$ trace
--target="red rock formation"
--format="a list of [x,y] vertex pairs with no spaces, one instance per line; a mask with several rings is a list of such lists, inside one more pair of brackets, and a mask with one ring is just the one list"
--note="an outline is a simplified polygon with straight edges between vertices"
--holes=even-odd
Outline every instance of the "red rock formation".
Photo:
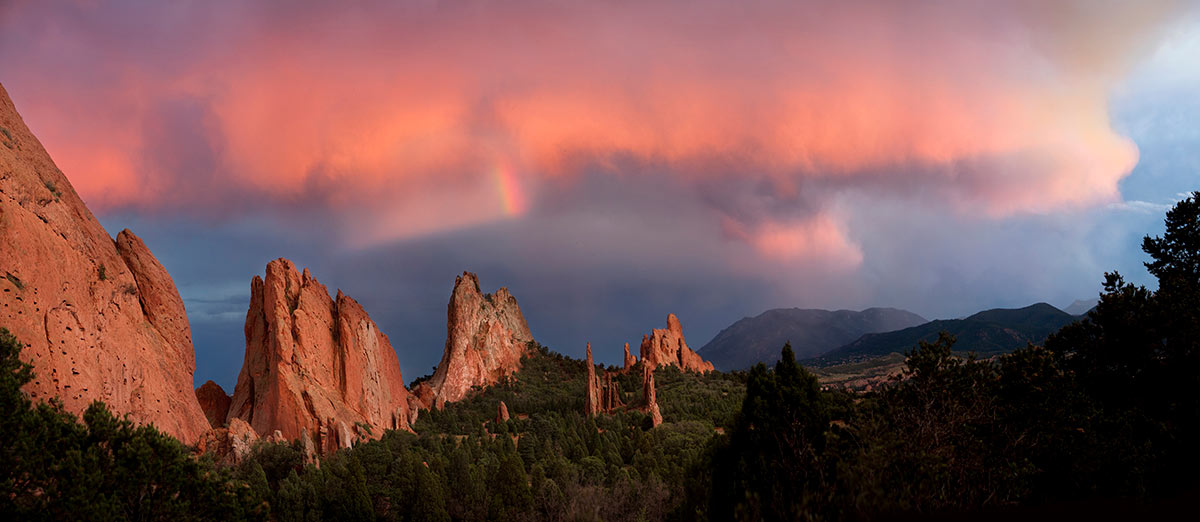
[[591,343],[587,343],[586,352],[587,378],[586,382],[585,413],[588,416],[597,416],[601,411],[601,386],[596,374],[590,344]]
[[220,428],[225,426],[227,416],[231,401],[231,397],[217,384],[210,380],[203,385],[195,390],[196,397],[206,417],[213,428]]
[[194,372],[194,355],[190,328],[183,303],[170,276],[149,251],[142,240],[126,229],[117,235],[115,243],[118,251],[125,263],[129,267],[137,285],[139,301],[147,320],[161,332],[170,347],[175,350],[175,357],[186,364],[189,372]]
[[605,371],[603,383],[601,386],[601,409],[606,412],[611,412],[616,410],[625,406],[620,396],[621,395],[617,385],[612,379],[612,373]]
[[476,274],[465,272],[456,281],[448,307],[447,339],[443,358],[428,383],[430,390],[419,394],[424,398],[427,393],[430,399],[423,402],[426,407],[457,401],[465,397],[472,387],[492,385],[518,369],[521,358],[533,338],[516,300],[503,286],[493,294],[482,295]]
[[586,384],[585,413],[589,416],[595,416],[601,413],[608,413],[625,406],[620,397],[620,392],[618,386],[612,379],[612,373],[605,371],[602,378],[596,374],[590,344],[588,342],[586,352],[586,360],[588,372]]
[[357,302],[338,291],[335,299],[331,299],[326,288],[305,270],[301,275],[289,260],[278,259],[267,264],[265,278],[253,278],[245,331],[247,342],[246,355],[229,410],[229,419],[242,418],[259,433],[278,432],[284,440],[296,440],[306,432],[313,435],[315,445],[325,452],[349,446],[356,437],[377,437],[386,429],[409,429],[411,418],[409,399],[395,352],[386,337]]
[[652,422],[652,427],[656,427],[662,423],[663,419],[656,398],[656,394],[653,370],[647,366],[643,366],[643,380],[644,410],[650,415]]
[[699,355],[688,347],[684,338],[681,325],[677,317],[673,314],[668,314],[668,329],[653,329],[651,334],[644,337],[640,348],[641,358],[644,365],[652,370],[662,365],[676,365],[686,371],[701,372],[713,371],[714,367],[712,363],[704,361]]
[[[412,430],[418,419],[420,410],[424,405],[419,396],[410,392],[410,396],[408,398],[409,415],[408,420],[409,430]],[[425,387],[428,391],[428,386],[422,383]]]
[[194,354],[186,315],[174,283],[140,239],[124,230],[114,242],[23,122],[4,88],[0,86],[0,323],[26,344],[20,358],[34,362],[35,379],[23,389],[37,401],[58,397],[69,411],[80,413],[95,400],[102,400],[118,415],[128,414],[137,423],[150,423],[190,444],[210,428],[192,389]]
[[506,404],[502,401],[500,401],[498,406],[496,420],[497,423],[504,422],[510,420],[510,416]]
[[430,385],[428,380],[424,380],[417,384],[410,392],[417,401],[419,408],[427,408],[435,403],[434,390]]
[[628,371],[635,365],[637,361],[636,357],[632,355],[629,348],[629,344],[626,342],[624,345],[624,371]]
[[208,431],[197,441],[197,449],[200,454],[211,453],[218,464],[233,465],[240,463],[250,454],[253,443],[259,439],[257,433],[243,420],[236,418],[230,420],[227,427],[216,428]]

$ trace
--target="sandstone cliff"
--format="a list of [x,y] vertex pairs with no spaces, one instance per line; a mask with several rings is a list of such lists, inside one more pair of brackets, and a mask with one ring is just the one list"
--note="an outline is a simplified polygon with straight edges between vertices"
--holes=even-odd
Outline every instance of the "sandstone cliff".
[[246,352],[229,411],[229,419],[243,419],[259,434],[276,434],[286,440],[300,439],[310,434],[319,451],[328,452],[347,446],[357,437],[377,437],[386,429],[411,429],[410,393],[404,388],[399,362],[388,339],[357,302],[338,291],[335,299],[331,299],[327,289],[305,270],[301,275],[289,260],[278,259],[267,264],[265,278],[254,277],[251,287],[251,299],[245,327]]
[[533,337],[516,301],[506,288],[502,287],[493,294],[482,294],[476,274],[465,272],[456,279],[448,307],[447,339],[443,356],[433,376],[415,392],[420,397],[425,407],[435,406],[440,408],[443,403],[458,401],[465,397],[472,387],[490,385],[519,369],[521,358]]
[[195,390],[196,398],[213,429],[225,426],[226,421],[231,402],[231,397],[217,384],[210,379],[203,385]]
[[652,370],[662,365],[675,365],[686,371],[690,371],[703,373],[714,369],[713,364],[705,361],[695,352],[688,347],[684,338],[681,325],[677,317],[673,314],[668,314],[668,329],[653,329],[650,335],[644,336],[640,349],[640,353],[644,366]]
[[623,364],[624,362],[623,370],[627,372],[635,365],[637,361],[636,357],[632,355],[629,348],[629,344],[626,342],[624,345],[624,357]]
[[4,88],[0,85],[0,323],[26,344],[21,358],[33,361],[36,378],[24,388],[32,398],[44,400],[57,396],[69,411],[80,413],[94,400],[103,400],[117,415],[128,414],[138,423],[149,423],[191,444],[210,426],[193,393],[194,351],[183,303],[171,278],[139,238],[126,229],[114,241],[89,210],[20,117]]

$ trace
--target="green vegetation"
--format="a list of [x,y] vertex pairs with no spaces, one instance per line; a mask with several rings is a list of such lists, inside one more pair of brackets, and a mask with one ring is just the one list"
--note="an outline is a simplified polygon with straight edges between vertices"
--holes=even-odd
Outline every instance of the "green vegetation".
[[[78,422],[55,402],[34,406],[19,390],[32,377],[31,366],[17,359],[21,344],[0,329],[0,514],[21,518],[356,520],[835,520],[949,513],[1107,499],[1154,502],[1197,487],[1194,471],[1200,461],[1200,251],[1200,192],[1168,212],[1166,235],[1143,242],[1160,287],[1155,291],[1125,283],[1118,273],[1107,274],[1099,305],[1084,319],[1055,332],[1045,343],[986,360],[955,355],[956,337],[944,332],[905,353],[901,373],[871,394],[822,389],[816,376],[799,365],[789,344],[772,369],[761,363],[744,373],[696,375],[665,367],[655,373],[665,424],[651,429],[641,409],[641,367],[614,377],[628,407],[593,419],[583,415],[586,364],[535,345],[512,377],[439,410],[422,412],[411,433],[392,431],[321,459],[319,467],[307,462],[297,444],[259,444],[242,464],[222,470],[150,427],[135,427],[96,402]],[[498,402],[505,401],[512,419],[496,421]]]
[[44,181],[44,185],[50,192],[55,198],[57,202],[62,195],[62,192],[57,189],[56,185],[53,181],[48,180]]
[[[320,468],[305,463],[299,446],[262,444],[232,473],[251,487],[250,497],[263,499],[276,520],[503,520],[558,519],[655,520],[682,514],[689,491],[704,491],[696,480],[696,470],[705,468],[706,450],[719,427],[727,427],[744,395],[740,377],[714,373],[704,377],[665,369],[657,374],[661,379],[659,401],[664,404],[672,394],[697,394],[696,404],[677,408],[665,407],[666,424],[648,431],[646,415],[637,410],[641,401],[641,368],[617,377],[630,409],[591,419],[583,415],[586,364],[534,345],[519,371],[501,384],[475,391],[470,397],[439,410],[423,411],[414,427],[416,434],[388,430],[379,440],[363,442],[323,459]],[[496,422],[497,406],[503,400],[513,417],[507,422]]]
[[107,278],[106,272],[106,268],[104,264],[100,264],[98,268],[98,277],[100,281],[105,281]]
[[6,329],[0,328],[0,434],[4,434],[0,450],[0,512],[5,518],[29,520],[115,520],[128,519],[159,520],[264,519],[265,507],[241,481],[232,480],[230,471],[216,468],[209,460],[193,458],[188,448],[150,426],[135,426],[130,420],[117,418],[98,400],[82,415],[82,423],[55,401],[34,405],[19,389],[33,378],[32,365],[19,359],[21,345]]

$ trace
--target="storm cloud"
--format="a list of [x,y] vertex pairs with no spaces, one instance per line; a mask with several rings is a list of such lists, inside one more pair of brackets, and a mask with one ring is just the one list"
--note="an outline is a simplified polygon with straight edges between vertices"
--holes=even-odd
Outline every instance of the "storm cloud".
[[[1195,4],[1179,1],[853,2],[568,2],[521,0],[509,2],[367,2],[333,8],[318,2],[6,3],[0,6],[0,76],[25,118],[91,208],[111,227],[132,226],[179,280],[201,349],[218,350],[211,360],[240,365],[238,297],[270,258],[286,256],[359,299],[392,337],[408,377],[423,374],[440,353],[446,300],[456,272],[478,270],[485,286],[509,285],[528,313],[535,335],[566,353],[578,353],[586,340],[609,346],[614,362],[621,346],[677,312],[696,347],[729,322],[771,306],[902,306],[929,316],[968,313],[979,307],[1088,296],[1104,269],[1137,265],[1126,242],[1157,222],[1121,195],[1146,154],[1162,147],[1154,107],[1120,112],[1145,100],[1120,94],[1158,89],[1130,81],[1182,30],[1195,30]],[[1169,148],[1148,162],[1174,180],[1186,155]],[[1170,195],[1149,189],[1141,198],[1168,205]],[[226,384],[228,369],[200,370]],[[1173,85],[1195,85],[1195,77],[1175,78]]]

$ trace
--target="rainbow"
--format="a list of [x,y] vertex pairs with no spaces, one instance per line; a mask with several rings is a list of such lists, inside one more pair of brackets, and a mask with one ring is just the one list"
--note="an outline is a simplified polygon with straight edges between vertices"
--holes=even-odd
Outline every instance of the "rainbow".
[[494,167],[493,173],[500,199],[501,207],[506,216],[519,216],[525,212],[527,204],[526,197],[519,178],[511,165],[506,162],[502,162]]

